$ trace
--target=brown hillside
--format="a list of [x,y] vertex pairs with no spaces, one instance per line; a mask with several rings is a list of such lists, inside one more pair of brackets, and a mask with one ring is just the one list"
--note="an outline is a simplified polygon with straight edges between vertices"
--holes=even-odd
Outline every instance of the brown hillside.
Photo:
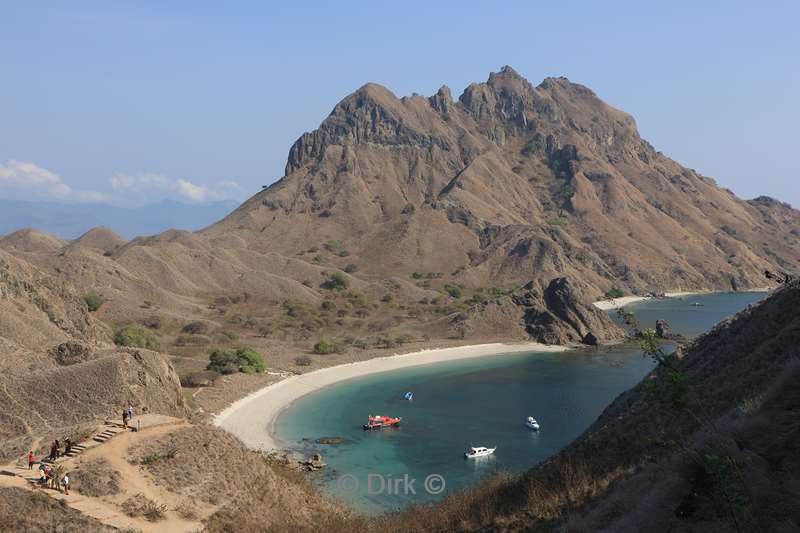
[[[154,329],[170,352],[197,359],[194,370],[204,367],[208,346],[234,336],[261,350],[276,352],[270,363],[289,368],[298,350],[307,352],[321,338],[333,339],[356,359],[364,347],[389,347],[398,338],[459,338],[452,321],[460,315],[477,316],[475,307],[532,281],[541,288],[562,276],[582,285],[582,303],[597,299],[613,286],[634,294],[684,289],[745,289],[764,285],[763,270],[792,271],[800,259],[800,212],[767,197],[746,201],[659,153],[639,136],[633,118],[601,101],[591,90],[562,78],[548,78],[535,87],[507,66],[484,82],[470,85],[456,101],[445,86],[431,97],[397,97],[383,87],[369,83],[341,101],[315,132],[304,134],[290,149],[285,176],[215,225],[197,233],[173,230],[123,243],[103,230],[94,230],[66,246],[19,245],[20,236],[0,240],[0,248],[73,285],[80,294],[99,293],[107,300],[94,316],[114,327],[137,323]],[[495,320],[499,328],[472,328],[474,340],[497,340],[520,336],[519,320]],[[527,337],[582,338],[587,330],[568,321],[572,332],[540,331]],[[180,330],[196,319],[208,324],[208,335],[187,338]],[[330,290],[330,276],[346,272],[347,290]]]

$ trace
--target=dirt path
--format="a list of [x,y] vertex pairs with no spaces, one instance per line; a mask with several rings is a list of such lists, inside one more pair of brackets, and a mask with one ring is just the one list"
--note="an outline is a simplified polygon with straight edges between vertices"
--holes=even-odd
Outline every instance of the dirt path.
[[[80,461],[95,459],[105,459],[121,476],[120,493],[111,497],[88,497],[73,491],[68,495],[49,489],[39,488],[28,480],[37,478],[38,469],[31,471],[17,464],[8,465],[1,469],[15,475],[0,475],[0,486],[17,487],[32,491],[37,491],[64,502],[71,507],[109,526],[121,529],[133,529],[149,532],[177,533],[199,531],[203,526],[200,520],[214,512],[217,508],[208,504],[200,505],[191,501],[198,514],[198,519],[189,520],[182,517],[174,510],[188,499],[173,493],[158,485],[136,465],[128,463],[129,450],[136,445],[189,426],[187,421],[175,419],[137,432],[122,432],[106,442],[87,449],[80,457],[59,461],[66,471],[72,471]],[[129,517],[120,510],[120,504],[138,494],[168,507],[163,520],[151,522],[139,517]]]

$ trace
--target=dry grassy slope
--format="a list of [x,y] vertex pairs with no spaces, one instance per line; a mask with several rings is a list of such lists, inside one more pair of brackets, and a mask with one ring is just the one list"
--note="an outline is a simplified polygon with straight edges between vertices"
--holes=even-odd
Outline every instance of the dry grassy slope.
[[122,409],[131,402],[137,410],[183,417],[186,412],[178,378],[173,368],[161,354],[145,350],[131,349],[118,349],[99,354],[90,361],[9,377],[0,380],[0,440],[3,444],[3,453],[8,454],[10,447],[18,447],[22,453],[28,439],[46,433],[50,433],[109,418],[118,419]]
[[795,268],[800,257],[797,235],[800,213],[773,202],[744,202],[707,179],[665,157],[639,137],[632,117],[605,104],[591,90],[562,78],[549,78],[536,88],[507,67],[484,83],[470,85],[456,103],[445,88],[432,98],[413,97],[399,99],[380,85],[368,84],[343,100],[315,132],[303,135],[291,149],[285,178],[251,199],[231,215],[203,233],[216,237],[236,235],[254,248],[290,254],[320,239],[344,239],[368,272],[383,275],[415,270],[457,272],[456,279],[476,285],[521,283],[536,278],[550,279],[560,273],[588,280],[599,292],[615,283],[633,291],[708,287],[721,288],[759,286],[763,268]]
[[[517,479],[498,480],[437,506],[426,507],[387,519],[381,530],[415,530],[516,531],[520,530],[619,531],[643,530],[678,531],[795,531],[800,523],[800,468],[797,444],[800,431],[798,412],[800,365],[800,283],[795,283],[721,324],[694,342],[675,366],[686,377],[688,406],[680,409],[672,402],[669,372],[662,367],[631,390],[619,396],[587,430],[567,448]],[[716,472],[710,462],[715,457],[724,458],[723,468]]]
[[116,530],[105,526],[99,522],[45,495],[32,492],[19,488],[1,488],[0,493],[0,531],[9,532],[25,531],[32,533],[49,533],[56,531],[63,533],[104,533]]
[[107,333],[104,326],[90,318],[87,307],[80,294],[68,283],[58,277],[44,273],[38,268],[0,249],[0,340],[0,370],[6,375],[21,372],[30,372],[54,364],[44,355],[51,347],[67,340],[77,339],[96,346],[102,345]]
[[295,528],[324,531],[323,525],[346,523],[351,513],[344,507],[318,494],[303,477],[301,473],[275,464],[270,464],[259,453],[248,450],[235,438],[221,430],[207,426],[194,426],[147,442],[131,450],[131,455],[137,460],[157,453],[164,457],[174,451],[174,457],[152,462],[144,467],[157,484],[170,491],[190,498],[200,504],[215,504],[220,507],[206,522],[209,531],[285,531]]

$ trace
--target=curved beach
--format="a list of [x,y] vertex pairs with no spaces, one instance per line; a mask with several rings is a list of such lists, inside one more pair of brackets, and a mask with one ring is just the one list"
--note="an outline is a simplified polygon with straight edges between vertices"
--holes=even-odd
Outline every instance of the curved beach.
[[406,354],[378,358],[320,369],[309,373],[290,377],[261,389],[235,402],[215,417],[214,424],[234,434],[250,448],[265,450],[274,450],[280,448],[274,436],[274,427],[277,416],[294,401],[308,394],[341,381],[371,374],[462,359],[525,352],[548,352],[567,351],[568,347],[533,343],[493,343],[438,349],[423,350]]

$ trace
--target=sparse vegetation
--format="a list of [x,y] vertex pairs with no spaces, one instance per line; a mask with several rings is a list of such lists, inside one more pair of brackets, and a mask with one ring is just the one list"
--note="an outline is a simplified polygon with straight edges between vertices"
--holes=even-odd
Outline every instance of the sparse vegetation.
[[90,312],[94,312],[100,309],[100,308],[106,300],[103,296],[95,292],[88,292],[83,298]]
[[624,296],[624,292],[620,289],[615,287],[606,292],[605,294],[605,298],[608,299],[612,299],[621,298]]
[[445,291],[450,297],[458,299],[462,297],[463,293],[462,288],[457,285],[447,284],[443,287]]
[[341,351],[341,347],[337,343],[324,339],[322,339],[316,343],[313,348],[314,353],[321,354],[326,354],[337,353]]
[[113,339],[115,344],[119,346],[134,347],[154,350],[158,350],[160,345],[158,338],[155,334],[148,330],[134,326],[126,326],[116,331]]
[[303,356],[299,356],[294,359],[295,364],[298,366],[309,366],[312,364],[312,360],[310,356],[305,355]]
[[165,513],[168,507],[163,504],[159,504],[140,493],[123,502],[120,506],[123,512],[129,516],[134,517],[141,516],[147,520],[153,522],[159,521],[165,518]]
[[322,288],[330,290],[342,291],[350,287],[350,281],[344,273],[340,272],[335,272],[330,275],[328,280],[322,284]]
[[208,330],[208,326],[205,322],[195,321],[187,324],[180,330],[184,333],[191,334],[205,334]]
[[258,352],[250,348],[240,348],[238,349],[218,349],[211,352],[207,369],[216,371],[223,374],[229,374],[237,372],[250,373],[263,373],[266,369],[266,364],[262,355]]
[[144,457],[138,462],[143,465],[149,465],[163,460],[167,460],[175,458],[177,454],[177,448],[172,448],[165,453],[155,452]]

